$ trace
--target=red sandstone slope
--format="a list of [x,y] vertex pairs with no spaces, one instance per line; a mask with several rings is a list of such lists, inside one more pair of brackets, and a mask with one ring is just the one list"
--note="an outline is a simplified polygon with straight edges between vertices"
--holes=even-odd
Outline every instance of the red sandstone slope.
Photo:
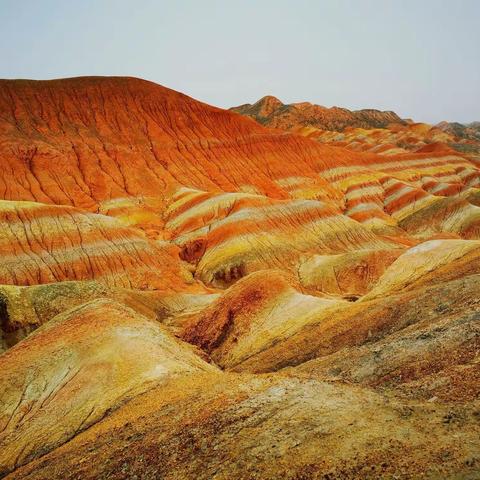
[[[398,226],[403,222],[414,237],[429,238],[431,232],[477,239],[480,221],[477,207],[466,202],[462,222],[457,221],[458,212],[439,202],[443,196],[467,194],[480,184],[480,172],[470,160],[443,150],[407,156],[386,157],[382,155],[354,153],[341,148],[322,145],[301,136],[269,129],[239,115],[213,107],[161,86],[140,79],[112,77],[87,77],[49,81],[0,81],[0,198],[8,200],[33,200],[44,203],[67,204],[115,217],[121,222],[113,229],[120,232],[122,226],[141,228],[153,241],[161,239],[173,242],[174,263],[159,274],[181,286],[179,261],[185,261],[196,280],[219,287],[227,286],[246,274],[266,268],[281,268],[295,273],[316,254],[329,255],[367,249],[385,250],[418,242]],[[81,273],[71,269],[72,255],[86,259],[83,250],[90,243],[80,227],[73,245],[39,244],[34,229],[3,234],[5,244],[13,246],[0,252],[9,265],[17,265],[20,257],[12,259],[19,247],[28,264],[28,275],[38,277],[38,282],[118,277],[119,268],[127,273],[121,284],[158,288],[158,278],[140,279],[137,272],[156,270],[159,262],[150,253],[145,259],[135,252],[128,267],[122,267],[122,255],[95,269],[87,261]],[[434,229],[425,229],[428,217],[420,213],[410,221],[408,217],[425,208],[434,208],[438,219],[445,217]],[[55,221],[55,211],[44,221],[48,239],[57,238],[64,227]],[[273,98],[262,106],[265,115],[279,107]],[[32,284],[32,279],[17,281],[9,273],[5,283]],[[145,249],[153,253],[158,247],[142,240]],[[104,225],[106,219],[90,217],[92,224]],[[315,290],[319,289],[308,278],[305,283]],[[51,276],[49,268],[63,272]],[[4,204],[6,211],[17,206]],[[47,268],[43,259],[48,258],[51,266]],[[188,273],[184,282],[193,281]],[[76,229],[75,222],[66,229]]]
[[[116,197],[146,195],[159,196],[172,187],[181,186],[230,191],[246,186],[275,197],[286,197],[280,186],[271,183],[273,179],[296,174],[301,170],[305,176],[312,176],[320,169],[334,165],[342,165],[356,156],[337,149],[317,145],[302,138],[264,129],[256,123],[229,112],[204,104],[172,90],[141,79],[114,77],[84,77],[49,81],[0,80],[0,198],[16,200],[33,200],[46,203],[68,204],[91,209],[100,201]],[[335,193],[324,183],[325,194],[335,197]]]

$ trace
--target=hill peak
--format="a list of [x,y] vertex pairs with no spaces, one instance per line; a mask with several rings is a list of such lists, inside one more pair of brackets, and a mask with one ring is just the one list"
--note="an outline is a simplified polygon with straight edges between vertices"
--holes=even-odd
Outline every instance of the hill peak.
[[324,130],[343,131],[346,127],[369,128],[383,128],[392,123],[404,124],[404,122],[395,112],[372,109],[367,109],[352,111],[345,108],[335,106],[330,108],[304,101],[284,105],[277,97],[267,95],[253,104],[247,104],[231,108],[232,111],[248,116],[269,127],[285,129],[295,129],[312,126]]

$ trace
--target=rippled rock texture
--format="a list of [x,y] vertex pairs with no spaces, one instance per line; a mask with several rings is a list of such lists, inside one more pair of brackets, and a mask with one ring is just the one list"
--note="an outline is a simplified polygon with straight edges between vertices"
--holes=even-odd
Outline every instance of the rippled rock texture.
[[133,78],[88,77],[50,81],[2,80],[0,89],[0,477],[12,479],[281,479],[476,478],[480,469],[480,170],[471,127],[462,137],[452,125],[427,126],[399,119],[393,112],[332,110],[308,104],[284,105],[273,97],[236,109],[261,121],[212,107],[153,83]]

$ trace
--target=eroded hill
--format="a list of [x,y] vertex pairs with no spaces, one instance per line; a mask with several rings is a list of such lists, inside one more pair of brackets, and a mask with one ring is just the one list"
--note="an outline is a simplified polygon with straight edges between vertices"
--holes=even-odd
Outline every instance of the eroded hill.
[[[266,128],[251,119],[207,105],[156,84],[133,78],[88,77],[50,81],[0,81],[0,352],[0,474],[11,479],[145,478],[198,479],[430,478],[474,478],[480,467],[479,377],[480,233],[480,171],[477,156],[437,143],[426,144],[424,131],[388,112],[349,112],[371,132],[418,130],[424,147],[385,153],[383,133],[368,133],[369,148],[323,144],[304,132]],[[263,119],[284,108],[272,96],[254,107]],[[349,136],[349,113],[333,111],[331,122]],[[302,104],[303,112],[319,110]],[[292,116],[283,110],[282,123]]]

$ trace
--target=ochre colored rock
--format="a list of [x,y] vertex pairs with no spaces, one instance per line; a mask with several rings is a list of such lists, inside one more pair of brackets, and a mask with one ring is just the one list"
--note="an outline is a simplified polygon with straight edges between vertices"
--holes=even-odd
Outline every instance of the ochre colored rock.
[[436,283],[469,275],[480,273],[480,241],[446,240],[439,239],[425,242],[411,248],[398,257],[386,270],[372,290],[365,296],[363,300],[397,293],[415,288],[421,285]]
[[[382,388],[394,388],[406,398],[463,403],[474,401],[480,396],[480,372],[478,365],[480,318],[478,311],[480,302],[477,292],[480,285],[480,275],[473,275],[405,295],[398,301],[397,322],[402,324],[407,318],[410,325],[390,335],[381,335],[362,345],[353,345],[346,349],[341,349],[331,355],[320,357],[296,367],[295,371],[305,372],[310,377],[328,379],[334,377],[339,380]],[[370,322],[368,309],[364,314],[365,321]],[[433,301],[425,299],[427,295],[433,296]]]
[[210,106],[159,85],[135,78],[88,77],[50,81],[0,80],[0,475],[10,479],[281,479],[476,478],[480,456],[479,398],[480,214],[480,152],[476,125],[442,124],[435,126],[403,120],[391,111],[330,109],[306,103],[287,105],[272,97],[235,109],[258,120]]
[[60,445],[99,420],[128,399],[172,378],[203,371],[216,372],[215,368],[200,358],[191,347],[173,337],[157,323],[139,315],[127,307],[109,300],[95,300],[57,316],[0,357],[2,408],[0,416],[0,474],[4,474]]
[[[401,294],[380,296],[371,300],[362,300],[352,303],[346,302],[323,311],[318,312],[315,319],[281,342],[271,344],[265,349],[251,356],[235,367],[235,371],[260,372],[273,372],[287,367],[300,365],[309,360],[326,357],[335,354],[347,359],[351,348],[384,339],[386,350],[392,334],[417,328],[410,326],[421,322],[433,320],[428,328],[435,330],[435,322],[449,319],[447,314],[458,324],[465,317],[476,313],[480,301],[478,290],[480,280],[478,274],[464,278],[464,273],[459,269],[457,279],[451,271],[451,280],[426,283]],[[433,349],[431,359],[434,364],[436,349]],[[475,315],[468,321],[475,322]],[[400,333],[396,336],[401,338],[404,333]],[[330,372],[335,376],[335,369]],[[469,329],[468,325],[463,327]]]
[[221,376],[203,375],[180,379],[138,397],[68,443],[13,473],[9,479],[77,479],[159,477],[169,480],[190,479],[208,480],[214,478],[244,479],[259,478],[267,480],[329,477],[351,480],[395,477],[399,471],[404,478],[443,477],[475,474],[474,459],[478,453],[480,429],[474,411],[455,405],[446,405],[433,402],[414,402],[351,385],[309,379],[299,375],[268,375],[258,376],[225,374]]
[[310,323],[315,323],[318,317],[325,314],[344,302],[332,299],[320,298],[300,293],[291,286],[291,281],[281,272],[269,270],[254,273],[240,280],[209,306],[187,327],[182,336],[183,339],[204,349],[218,365],[226,369],[233,369],[250,357],[291,336]]
[[99,298],[114,300],[131,308],[140,314],[154,320],[168,324],[175,323],[191,314],[195,314],[217,298],[217,294],[208,294],[180,293],[157,290],[153,291],[114,287],[109,287],[102,282],[94,281],[68,281],[63,282],[23,287],[8,285],[0,286],[0,352],[13,346],[34,330],[59,314],[84,303]]
[[317,290],[321,292],[346,296],[352,299],[356,299],[369,291],[391,263],[403,252],[400,248],[391,250],[361,250],[356,252],[333,255],[315,255],[305,260],[300,266],[299,275],[302,284],[305,288]]

